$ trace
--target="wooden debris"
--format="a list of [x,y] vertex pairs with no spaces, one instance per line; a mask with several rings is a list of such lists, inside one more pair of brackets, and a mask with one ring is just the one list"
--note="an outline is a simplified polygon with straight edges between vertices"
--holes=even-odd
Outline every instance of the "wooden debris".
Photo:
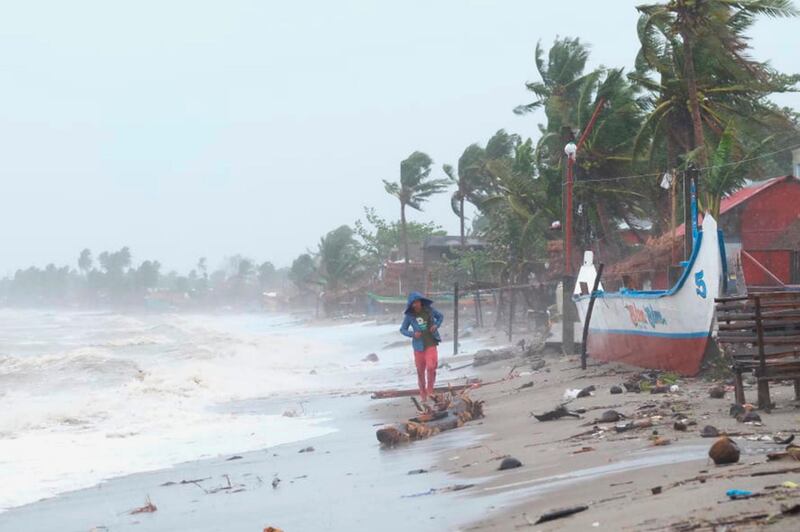
[[768,453],[766,458],[770,461],[783,460],[791,460],[800,461],[800,446],[792,445],[788,445],[785,451],[774,453]]
[[152,513],[157,511],[157,507],[151,501],[149,495],[146,498],[146,503],[144,506],[134,509],[129,512],[131,515],[143,513]]
[[540,415],[532,414],[538,421],[548,421],[555,420],[559,419],[563,417],[567,417],[580,418],[580,415],[577,413],[569,410],[563,404],[555,409],[544,413]]
[[463,392],[457,395],[449,394],[434,394],[432,397],[434,405],[414,418],[410,419],[406,422],[383,427],[377,430],[376,437],[380,443],[389,446],[427,438],[446,430],[457,428],[469,421],[483,417],[483,401],[472,400],[464,391]]
[[[412,397],[419,394],[419,388],[414,388],[412,389],[395,389],[375,391],[371,394],[371,399],[380,399],[406,397]],[[439,386],[434,389],[434,393],[456,392],[468,389],[480,387],[484,383],[479,379],[468,379],[465,384]]]
[[534,524],[538,524],[562,518],[567,517],[579,513],[588,509],[588,506],[584,505],[561,509],[549,512],[542,515]]

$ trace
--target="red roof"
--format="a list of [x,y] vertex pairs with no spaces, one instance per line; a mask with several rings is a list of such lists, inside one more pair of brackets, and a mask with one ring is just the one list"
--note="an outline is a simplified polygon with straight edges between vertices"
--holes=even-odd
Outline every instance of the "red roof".
[[[720,216],[742,204],[756,195],[778,183],[798,179],[791,175],[787,175],[768,179],[763,181],[756,182],[739,190],[721,200],[720,207]],[[677,227],[675,232],[676,236],[683,236],[685,231],[683,223]]]

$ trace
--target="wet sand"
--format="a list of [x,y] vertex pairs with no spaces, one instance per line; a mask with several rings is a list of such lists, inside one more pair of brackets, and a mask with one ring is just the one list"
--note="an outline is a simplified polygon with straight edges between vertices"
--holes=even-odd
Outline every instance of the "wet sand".
[[[260,531],[268,525],[288,530],[409,530],[429,531],[457,529],[461,524],[481,517],[480,511],[462,511],[454,501],[457,493],[427,494],[431,488],[440,489],[452,485],[453,479],[436,469],[437,456],[466,441],[479,441],[475,427],[452,432],[402,449],[381,449],[375,437],[376,419],[393,416],[392,411],[405,408],[408,399],[393,401],[371,401],[365,394],[345,397],[315,397],[304,403],[307,410],[331,412],[340,431],[325,436],[255,452],[185,463],[168,469],[131,475],[106,481],[95,488],[80,490],[0,513],[0,531],[82,531],[96,530],[177,531]],[[273,401],[248,401],[239,405],[242,410],[275,412],[283,406]],[[130,514],[130,510],[143,506],[148,496],[158,510],[152,513]],[[420,474],[407,474],[419,468],[430,472]],[[315,449],[310,452],[298,452],[310,445]],[[275,478],[281,479],[276,488],[271,485]]]
[[[495,377],[506,375],[513,365],[526,375],[473,392],[474,397],[486,400],[486,418],[479,430],[487,436],[477,445],[463,446],[442,461],[442,468],[458,478],[479,481],[479,486],[469,492],[462,506],[480,505],[488,515],[463,529],[468,530],[583,530],[597,528],[615,530],[674,530],[714,529],[711,524],[744,519],[737,530],[764,523],[745,519],[749,516],[781,514],[781,505],[800,503],[800,489],[789,489],[779,486],[786,481],[800,482],[800,461],[767,462],[766,453],[781,450],[785,447],[756,439],[799,432],[800,418],[791,384],[771,386],[772,400],[779,406],[769,414],[761,412],[763,426],[739,423],[729,415],[732,391],[723,399],[710,399],[708,389],[714,384],[700,379],[679,379],[677,392],[665,394],[631,393],[612,395],[609,387],[620,384],[637,370],[611,364],[590,366],[586,371],[580,370],[578,357],[550,357],[546,367],[530,374],[519,359],[487,366],[484,376]],[[743,451],[739,464],[716,467],[708,457],[708,449],[716,439],[700,437],[699,430],[705,425],[713,425],[721,431],[744,434],[733,438]],[[570,401],[570,409],[586,408],[583,419],[566,418],[542,423],[529,415],[543,412],[559,405],[566,388],[580,388],[595,384],[595,395]],[[594,423],[604,410],[614,409],[630,418],[650,416],[655,426],[616,433],[612,423]],[[585,504],[589,509],[569,517],[534,526],[539,516],[552,510]],[[750,490],[759,495],[754,499],[731,501],[725,494],[728,489]],[[698,423],[684,432],[673,429],[675,411]],[[508,454],[522,461],[523,467],[498,472],[499,460]],[[781,518],[780,529],[800,529],[800,516]],[[793,473],[750,477],[752,473],[779,470],[795,466]],[[654,432],[671,443],[656,447],[651,440]],[[747,392],[747,399],[756,401],[755,386]],[[594,431],[595,426],[606,429],[592,434],[578,434]],[[534,386],[518,389],[532,380]]]

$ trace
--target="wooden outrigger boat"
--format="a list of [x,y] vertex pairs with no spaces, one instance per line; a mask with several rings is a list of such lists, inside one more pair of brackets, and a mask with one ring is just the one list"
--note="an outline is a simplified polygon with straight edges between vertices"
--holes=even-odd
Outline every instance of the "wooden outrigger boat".
[[[617,361],[645,368],[668,370],[688,376],[698,374],[711,332],[715,309],[715,298],[719,297],[724,271],[724,250],[722,236],[713,217],[707,214],[704,218],[701,231],[693,222],[694,244],[692,253],[678,282],[669,290],[623,290],[611,293],[604,292],[601,284],[595,295],[595,302],[590,318],[587,346],[588,356],[601,361]],[[591,296],[581,292],[581,283],[585,283],[591,289],[597,274],[593,262],[593,252],[586,252],[573,295],[581,322],[585,321]]]

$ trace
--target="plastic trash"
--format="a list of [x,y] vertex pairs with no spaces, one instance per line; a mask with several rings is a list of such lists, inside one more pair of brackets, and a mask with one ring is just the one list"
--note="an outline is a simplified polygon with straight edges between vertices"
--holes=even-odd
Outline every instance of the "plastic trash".
[[744,499],[748,498],[753,495],[753,491],[735,489],[731,489],[726,492],[726,495],[733,500],[740,499]]

